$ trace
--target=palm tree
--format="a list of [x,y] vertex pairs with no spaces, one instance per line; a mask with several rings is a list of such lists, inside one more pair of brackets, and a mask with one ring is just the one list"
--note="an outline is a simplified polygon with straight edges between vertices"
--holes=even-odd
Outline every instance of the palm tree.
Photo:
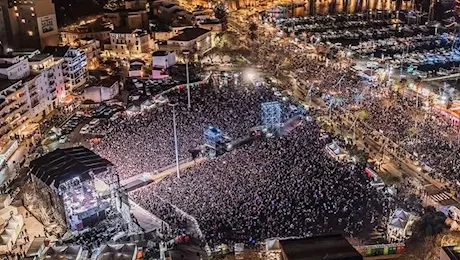
[[353,141],[356,137],[356,124],[358,120],[364,121],[368,116],[368,112],[366,110],[362,109],[355,112],[354,115],[355,119],[350,129],[350,131],[352,127],[353,129]]
[[443,85],[443,90],[441,98],[443,100],[446,102],[446,108],[449,110],[452,104],[452,100],[454,99],[455,95],[455,89],[451,87],[450,86],[449,84],[445,83]]

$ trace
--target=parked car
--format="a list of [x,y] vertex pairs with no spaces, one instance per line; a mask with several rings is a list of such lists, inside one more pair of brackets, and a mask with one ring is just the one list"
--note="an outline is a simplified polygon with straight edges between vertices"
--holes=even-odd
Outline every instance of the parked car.
[[79,133],[82,134],[88,134],[90,129],[90,125],[87,124],[85,125],[81,128]]

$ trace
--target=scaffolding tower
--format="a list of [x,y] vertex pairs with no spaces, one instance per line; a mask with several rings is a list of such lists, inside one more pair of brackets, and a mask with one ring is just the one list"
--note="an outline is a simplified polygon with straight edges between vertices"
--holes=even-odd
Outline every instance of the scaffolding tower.
[[261,114],[263,126],[264,125],[272,130],[277,133],[281,132],[280,131],[281,123],[281,114],[282,114],[281,110],[281,106],[279,102],[275,101],[271,102],[266,102],[261,104],[262,112],[262,116]]
[[208,153],[207,153],[209,157],[214,158],[216,155],[216,144],[220,142],[222,139],[222,134],[221,130],[216,127],[212,126],[209,126],[204,129],[204,135],[205,145],[208,149]]

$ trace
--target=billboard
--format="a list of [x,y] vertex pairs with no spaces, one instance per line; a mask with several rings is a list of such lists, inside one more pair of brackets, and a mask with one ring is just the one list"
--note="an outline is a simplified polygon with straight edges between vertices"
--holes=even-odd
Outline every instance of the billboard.
[[40,36],[46,36],[50,34],[54,34],[57,33],[57,23],[55,14],[53,14],[49,15],[40,17],[37,18],[38,26],[38,28]]

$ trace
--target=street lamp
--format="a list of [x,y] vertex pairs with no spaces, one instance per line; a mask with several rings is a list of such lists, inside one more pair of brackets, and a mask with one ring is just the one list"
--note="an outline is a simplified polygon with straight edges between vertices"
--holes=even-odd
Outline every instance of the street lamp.
[[189,111],[191,108],[190,92],[189,75],[188,63],[189,61],[189,54],[190,54],[189,50],[184,50],[183,53],[184,57],[185,55],[186,67],[186,71],[187,89],[188,107]]
[[174,136],[175,150],[176,168],[177,177],[179,180],[180,176],[179,157],[178,144],[177,134],[176,119],[176,112],[175,108],[177,105],[177,103],[172,104],[172,103],[167,104],[172,107],[173,117],[173,130]]

